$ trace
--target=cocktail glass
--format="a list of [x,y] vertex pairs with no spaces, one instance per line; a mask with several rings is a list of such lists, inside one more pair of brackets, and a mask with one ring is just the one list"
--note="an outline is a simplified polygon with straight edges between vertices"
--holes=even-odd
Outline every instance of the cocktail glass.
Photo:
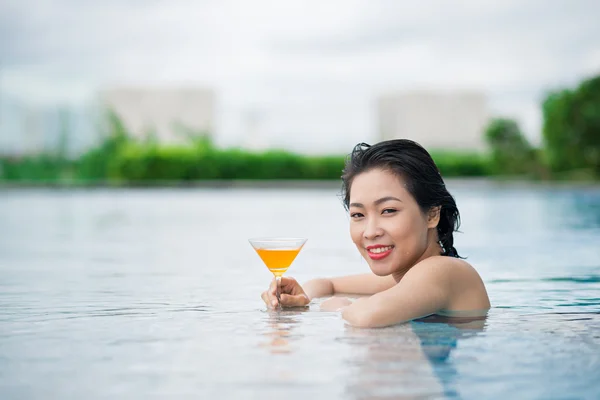
[[280,308],[280,292],[281,278],[288,269],[306,242],[306,238],[267,237],[266,237],[261,238],[253,238],[248,240],[258,254],[266,266],[273,274],[276,278],[277,282],[277,289],[276,294]]

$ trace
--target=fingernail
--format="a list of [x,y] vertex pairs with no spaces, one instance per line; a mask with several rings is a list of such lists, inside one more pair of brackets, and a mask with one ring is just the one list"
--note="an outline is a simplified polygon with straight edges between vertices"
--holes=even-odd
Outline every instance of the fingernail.
[[277,305],[277,301],[276,300],[272,300],[272,305],[275,306]]

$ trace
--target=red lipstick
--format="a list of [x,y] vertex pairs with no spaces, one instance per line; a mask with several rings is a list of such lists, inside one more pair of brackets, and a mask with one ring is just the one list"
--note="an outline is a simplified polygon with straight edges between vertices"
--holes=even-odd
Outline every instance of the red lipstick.
[[[394,248],[394,246],[377,245],[366,246],[367,253],[371,259],[376,260],[380,260],[386,257],[391,253]],[[380,249],[378,248],[390,248],[387,250],[382,252],[376,253],[372,252],[372,250],[376,249]]]

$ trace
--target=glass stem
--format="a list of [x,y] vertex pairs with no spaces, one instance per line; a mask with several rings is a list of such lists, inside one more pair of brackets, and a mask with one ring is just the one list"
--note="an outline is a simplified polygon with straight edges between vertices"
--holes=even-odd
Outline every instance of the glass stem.
[[281,277],[277,276],[279,277],[276,277],[276,295],[278,302],[278,309],[280,309],[282,308],[281,303],[281,294],[280,290],[281,282]]

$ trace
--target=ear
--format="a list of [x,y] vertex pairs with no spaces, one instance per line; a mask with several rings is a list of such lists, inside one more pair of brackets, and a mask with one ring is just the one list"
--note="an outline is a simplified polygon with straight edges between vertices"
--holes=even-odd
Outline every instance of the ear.
[[442,206],[437,206],[430,208],[430,209],[428,213],[428,228],[435,228],[438,226],[440,219],[441,210]]

